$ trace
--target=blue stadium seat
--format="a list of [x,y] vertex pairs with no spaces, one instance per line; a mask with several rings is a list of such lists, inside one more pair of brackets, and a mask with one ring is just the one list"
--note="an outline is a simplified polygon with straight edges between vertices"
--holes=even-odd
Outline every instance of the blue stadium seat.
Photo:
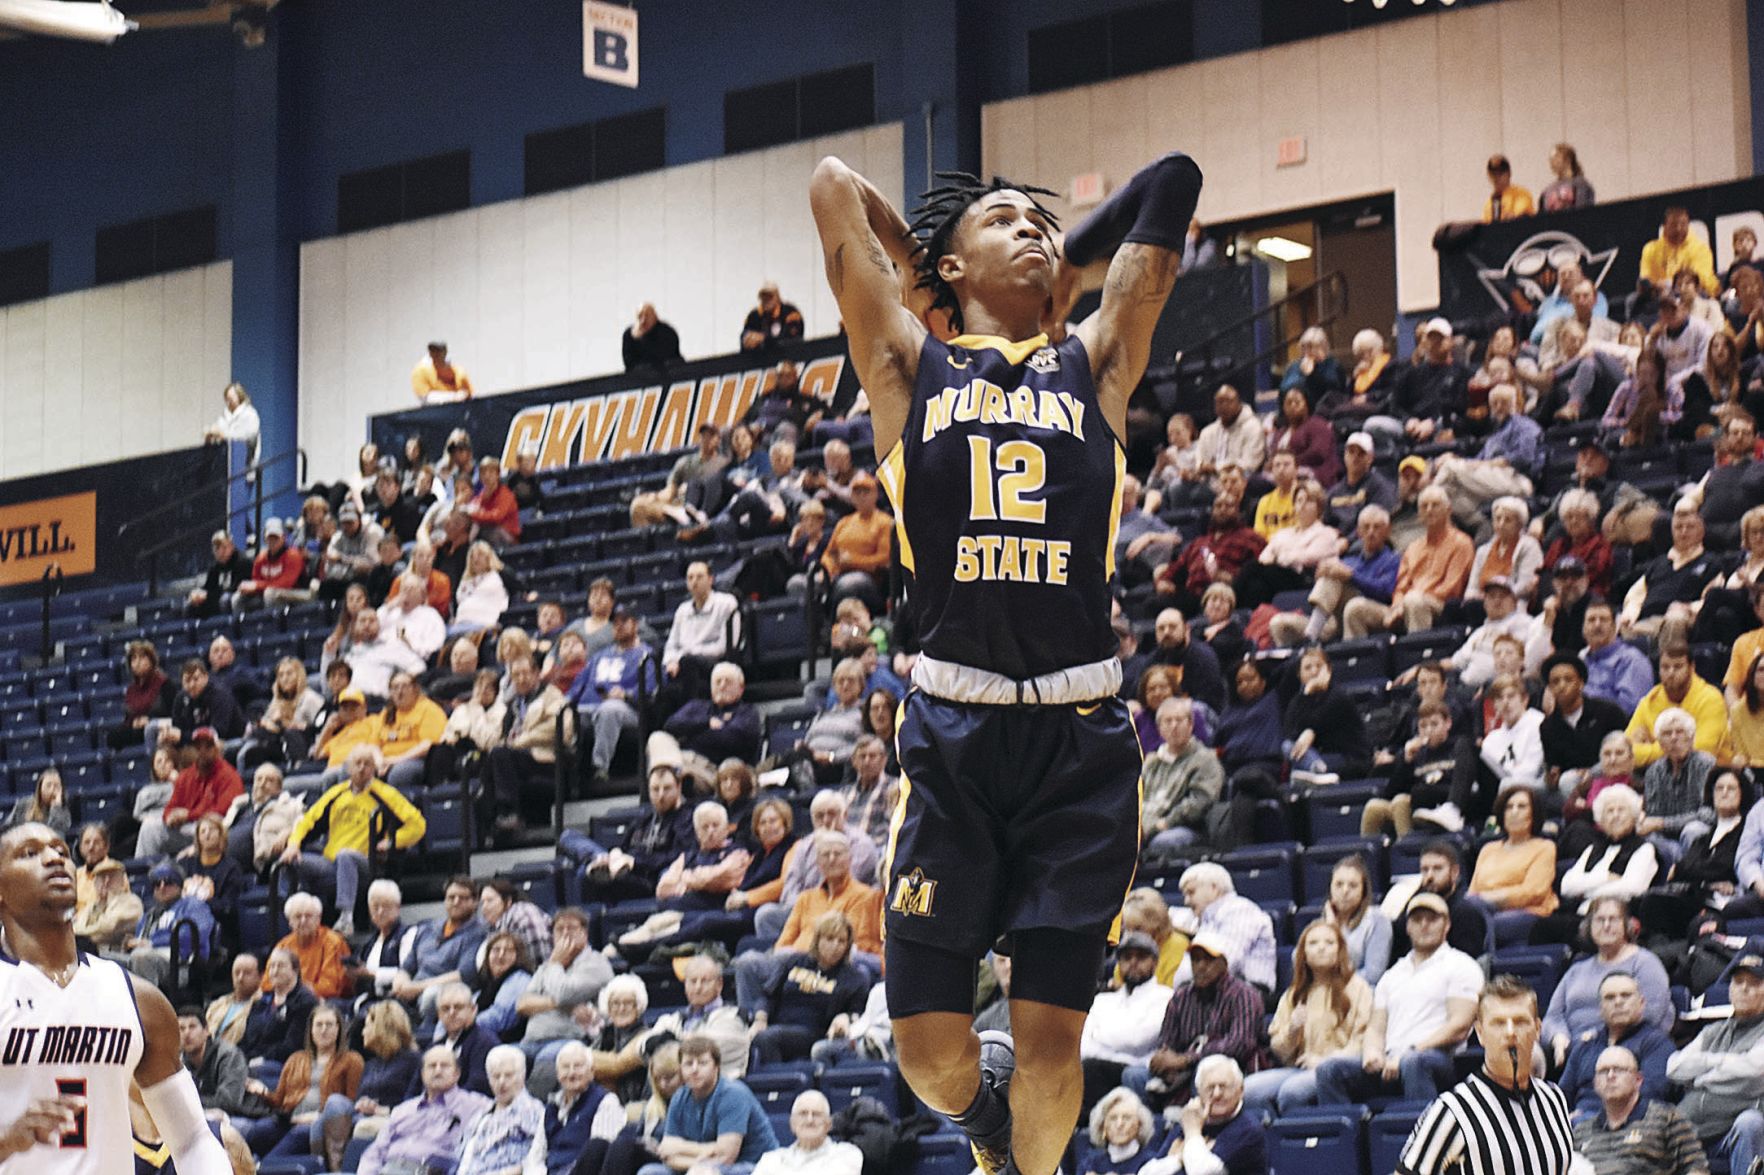
[[468,802],[462,789],[457,787],[438,788],[432,790],[424,796],[421,805],[427,826],[422,844],[423,849],[429,853],[447,855],[460,853],[465,847],[467,807]]
[[1295,901],[1298,895],[1295,880],[1296,844],[1253,845],[1222,855],[1219,862],[1231,875],[1237,893],[1254,901]]
[[964,1135],[939,1133],[918,1138],[918,1157],[911,1170],[911,1175],[968,1175],[974,1168],[974,1162],[968,1141]]
[[1358,837],[1361,829],[1361,816],[1367,801],[1386,795],[1387,783],[1382,780],[1360,780],[1313,787],[1306,793],[1304,802],[1310,836],[1313,841]]
[[809,653],[809,636],[803,603],[788,597],[764,601],[752,605],[750,618],[751,646],[755,650],[754,663],[763,667],[798,663]]
[[1333,679],[1345,683],[1368,681],[1387,682],[1391,676],[1389,667],[1390,637],[1372,637],[1342,641],[1328,647]]
[[646,814],[647,807],[632,807],[611,810],[589,818],[588,836],[601,846],[609,848],[622,844],[632,826]]
[[108,825],[116,816],[129,809],[132,803],[132,792],[128,784],[103,784],[77,793],[70,791],[70,798],[75,808],[78,821],[82,823],[103,823]]
[[1384,1107],[1368,1124],[1367,1136],[1370,1168],[1374,1172],[1395,1171],[1405,1143],[1424,1110],[1426,1103],[1412,1102],[1397,1102]]
[[1271,1123],[1268,1142],[1271,1170],[1287,1172],[1303,1171],[1308,1175],[1360,1175],[1366,1160],[1365,1110],[1361,1107],[1319,1107],[1307,1107],[1304,1114],[1285,1115]]
[[1567,968],[1572,950],[1566,945],[1554,945],[1505,947],[1497,950],[1490,961],[1490,974],[1513,974],[1525,980],[1537,993],[1540,1006],[1546,1006]]
[[748,1070],[744,1082],[769,1115],[781,1112],[787,1121],[791,1105],[799,1093],[814,1087],[815,1066],[807,1061],[788,1065],[778,1065]]
[[503,875],[517,891],[525,895],[540,908],[548,913],[555,913],[559,906],[560,886],[559,866],[555,860],[523,863],[506,870]]
[[1390,669],[1393,676],[1399,675],[1408,669],[1423,662],[1447,657],[1462,644],[1469,630],[1461,625],[1433,629],[1399,637],[1393,642],[1390,652]]
[[899,1082],[898,1071],[892,1063],[843,1064],[822,1070],[818,1088],[827,1097],[833,1113],[837,1113],[859,1097],[872,1097],[886,1107],[891,1115],[900,1113]]

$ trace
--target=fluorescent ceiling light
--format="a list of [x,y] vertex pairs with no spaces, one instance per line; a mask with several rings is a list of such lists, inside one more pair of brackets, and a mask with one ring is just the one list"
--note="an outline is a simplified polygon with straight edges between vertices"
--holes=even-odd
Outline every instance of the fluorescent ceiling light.
[[1259,238],[1256,244],[1256,251],[1264,255],[1289,263],[1310,259],[1314,255],[1311,247],[1281,236]]
[[107,43],[137,26],[111,7],[107,0],[91,3],[68,0],[0,0],[0,27],[31,33]]

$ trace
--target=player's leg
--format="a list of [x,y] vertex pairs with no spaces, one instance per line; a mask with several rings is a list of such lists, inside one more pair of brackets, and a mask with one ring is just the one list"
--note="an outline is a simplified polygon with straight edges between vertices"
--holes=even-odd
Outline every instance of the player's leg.
[[887,957],[886,979],[897,1063],[909,1086],[926,1105],[950,1117],[966,1133],[976,1148],[976,1161],[988,1175],[1005,1167],[1011,1147],[1011,1109],[1007,1094],[1008,1072],[988,1081],[981,1064],[982,1045],[971,1024],[977,964],[971,955],[892,937],[885,945]]
[[1011,1084],[1012,1156],[1016,1169],[1026,1175],[1053,1175],[1077,1121],[1084,1091],[1079,1041],[1106,950],[1105,936],[1050,929],[1017,932],[1014,936],[1010,1011],[1015,1055],[1015,1074]]

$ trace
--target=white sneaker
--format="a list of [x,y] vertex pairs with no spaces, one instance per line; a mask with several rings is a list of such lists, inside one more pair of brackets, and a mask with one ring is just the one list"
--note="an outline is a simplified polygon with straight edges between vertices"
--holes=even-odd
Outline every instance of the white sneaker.
[[352,937],[355,932],[352,913],[344,913],[338,917],[334,925],[336,932],[346,938]]
[[1464,819],[1454,803],[1448,802],[1435,808],[1427,809],[1416,809],[1412,814],[1414,820],[1428,822],[1448,832],[1459,832],[1464,826]]
[[1340,782],[1340,776],[1332,772],[1314,772],[1294,769],[1290,774],[1290,782],[1319,786],[1331,785]]

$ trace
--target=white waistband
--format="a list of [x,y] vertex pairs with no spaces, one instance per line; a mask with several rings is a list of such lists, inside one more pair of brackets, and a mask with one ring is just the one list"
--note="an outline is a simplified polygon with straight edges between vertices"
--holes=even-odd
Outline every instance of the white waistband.
[[1088,702],[1116,695],[1123,681],[1121,664],[1117,658],[1076,666],[1020,681],[993,672],[920,655],[911,674],[912,685],[936,697],[964,703],[994,705],[1014,705],[1029,704],[1058,705]]

